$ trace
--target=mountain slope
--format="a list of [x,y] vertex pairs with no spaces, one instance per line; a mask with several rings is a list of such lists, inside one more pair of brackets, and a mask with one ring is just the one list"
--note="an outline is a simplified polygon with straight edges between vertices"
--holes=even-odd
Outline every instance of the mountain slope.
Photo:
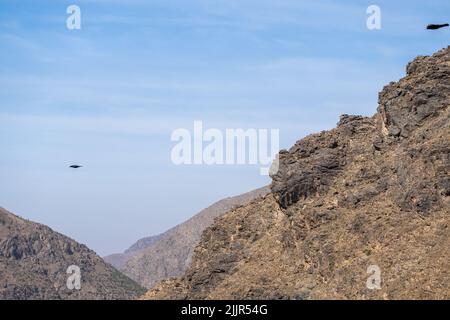
[[[132,299],[145,292],[142,287],[107,264],[97,255],[86,247],[65,236],[58,233],[43,225],[22,219],[0,208],[0,299]],[[79,266],[81,273],[81,290],[68,290],[67,285],[67,279],[72,275],[66,273],[68,267],[74,265]]]
[[[193,217],[185,222],[158,236],[141,239],[123,254],[118,254],[106,257],[105,260],[115,266],[125,274],[144,286],[150,288],[156,283],[166,278],[183,275],[188,266],[192,256],[193,250],[198,243],[203,230],[213,223],[214,219],[234,208],[246,204],[255,199],[266,195],[269,191],[269,187],[265,187],[237,196],[224,199],[203,210]],[[135,250],[137,247],[142,249]]]
[[[225,214],[203,233],[200,244],[196,247],[192,263],[183,277],[164,281],[145,294],[145,299],[373,299],[450,299],[450,46],[429,57],[419,57],[407,66],[407,77],[385,87],[380,94],[378,112],[372,117],[343,115],[335,129],[311,135],[299,141],[288,151],[280,151],[280,170],[272,178],[271,193],[263,198]],[[374,276],[382,281],[379,289],[372,288]],[[380,274],[372,274],[373,270],[379,270]]]

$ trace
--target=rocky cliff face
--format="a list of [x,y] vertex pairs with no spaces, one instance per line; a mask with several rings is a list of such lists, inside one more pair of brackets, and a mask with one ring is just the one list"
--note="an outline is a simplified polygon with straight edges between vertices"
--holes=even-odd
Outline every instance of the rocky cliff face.
[[[142,287],[107,264],[97,255],[86,247],[65,236],[58,233],[43,225],[31,222],[18,217],[0,208],[0,299],[128,299],[132,299],[146,292]],[[81,285],[81,290],[72,290],[67,287],[67,280],[73,273],[67,274],[68,267],[74,265],[80,267]]]
[[143,238],[137,242],[122,254],[117,254],[105,257],[105,260],[115,266],[125,274],[147,288],[151,288],[155,283],[168,278],[182,275],[186,270],[191,260],[194,249],[200,240],[201,235],[204,230],[213,223],[214,219],[224,214],[232,209],[246,204],[265,195],[270,191],[269,187],[265,187],[237,196],[224,199],[203,210],[199,213],[187,221],[177,226],[158,236],[154,237]]
[[[335,129],[311,135],[299,141],[288,151],[280,152],[280,170],[273,177],[272,192],[263,198],[225,214],[203,233],[200,244],[196,248],[192,263],[183,277],[162,282],[146,294],[146,299],[352,299],[450,299],[450,47],[428,57],[419,57],[408,65],[406,77],[385,87],[380,94],[378,112],[372,117],[343,115]],[[382,281],[377,290],[370,285],[374,276]],[[371,274],[372,270],[380,270],[379,274]]]

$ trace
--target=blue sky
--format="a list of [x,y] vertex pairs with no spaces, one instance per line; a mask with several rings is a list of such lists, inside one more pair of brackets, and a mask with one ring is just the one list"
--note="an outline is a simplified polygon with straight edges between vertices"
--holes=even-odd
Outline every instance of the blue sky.
[[[426,24],[448,22],[450,15],[450,1],[391,1],[197,0],[148,0],[34,1],[0,0],[0,206],[32,220],[39,221],[88,245],[102,255],[123,250],[139,238],[161,232],[188,218],[214,201],[268,184],[271,180],[260,175],[257,166],[174,166],[170,160],[171,132],[178,128],[192,128],[194,120],[202,120],[206,128],[280,128],[281,148],[287,148],[306,134],[333,127],[342,113],[372,115],[377,108],[377,94],[384,85],[403,76],[406,63],[418,55],[430,54],[449,44],[450,30],[425,31]],[[377,4],[382,12],[382,29],[370,31],[366,28],[367,6]],[[81,7],[81,30],[68,30],[66,9],[71,3]],[[67,166],[75,162],[86,166],[81,170],[71,171]]]

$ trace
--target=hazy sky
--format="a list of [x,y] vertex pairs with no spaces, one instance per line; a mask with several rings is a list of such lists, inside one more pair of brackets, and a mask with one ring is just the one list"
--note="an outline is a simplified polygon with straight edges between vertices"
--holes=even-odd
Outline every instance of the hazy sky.
[[[175,166],[170,159],[172,131],[178,128],[192,129],[194,120],[202,120],[206,128],[253,128],[280,129],[281,147],[286,149],[306,134],[333,127],[342,113],[373,115],[377,106],[377,92],[386,84],[403,76],[405,64],[417,55],[429,54],[449,44],[450,30],[425,31],[426,24],[450,21],[450,1],[362,1],[238,0],[157,0],[75,1],[0,0],[0,206],[29,219],[43,223],[87,245],[102,255],[124,250],[140,237],[157,234],[185,220],[214,201],[268,184],[271,180],[259,174],[259,166]],[[366,26],[367,7],[373,3],[381,7],[382,29],[369,31]],[[81,7],[81,30],[68,30],[66,9],[71,3]],[[85,165],[81,170],[70,170],[68,166],[75,163]]]

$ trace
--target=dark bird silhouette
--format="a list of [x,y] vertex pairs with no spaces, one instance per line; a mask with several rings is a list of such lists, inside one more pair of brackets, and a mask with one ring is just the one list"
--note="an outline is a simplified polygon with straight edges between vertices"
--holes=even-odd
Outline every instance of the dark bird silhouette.
[[75,165],[71,165],[70,168],[77,169],[82,167],[83,166]]
[[447,24],[429,24],[427,27],[428,30],[436,30],[442,28],[447,27],[449,26],[448,22]]

